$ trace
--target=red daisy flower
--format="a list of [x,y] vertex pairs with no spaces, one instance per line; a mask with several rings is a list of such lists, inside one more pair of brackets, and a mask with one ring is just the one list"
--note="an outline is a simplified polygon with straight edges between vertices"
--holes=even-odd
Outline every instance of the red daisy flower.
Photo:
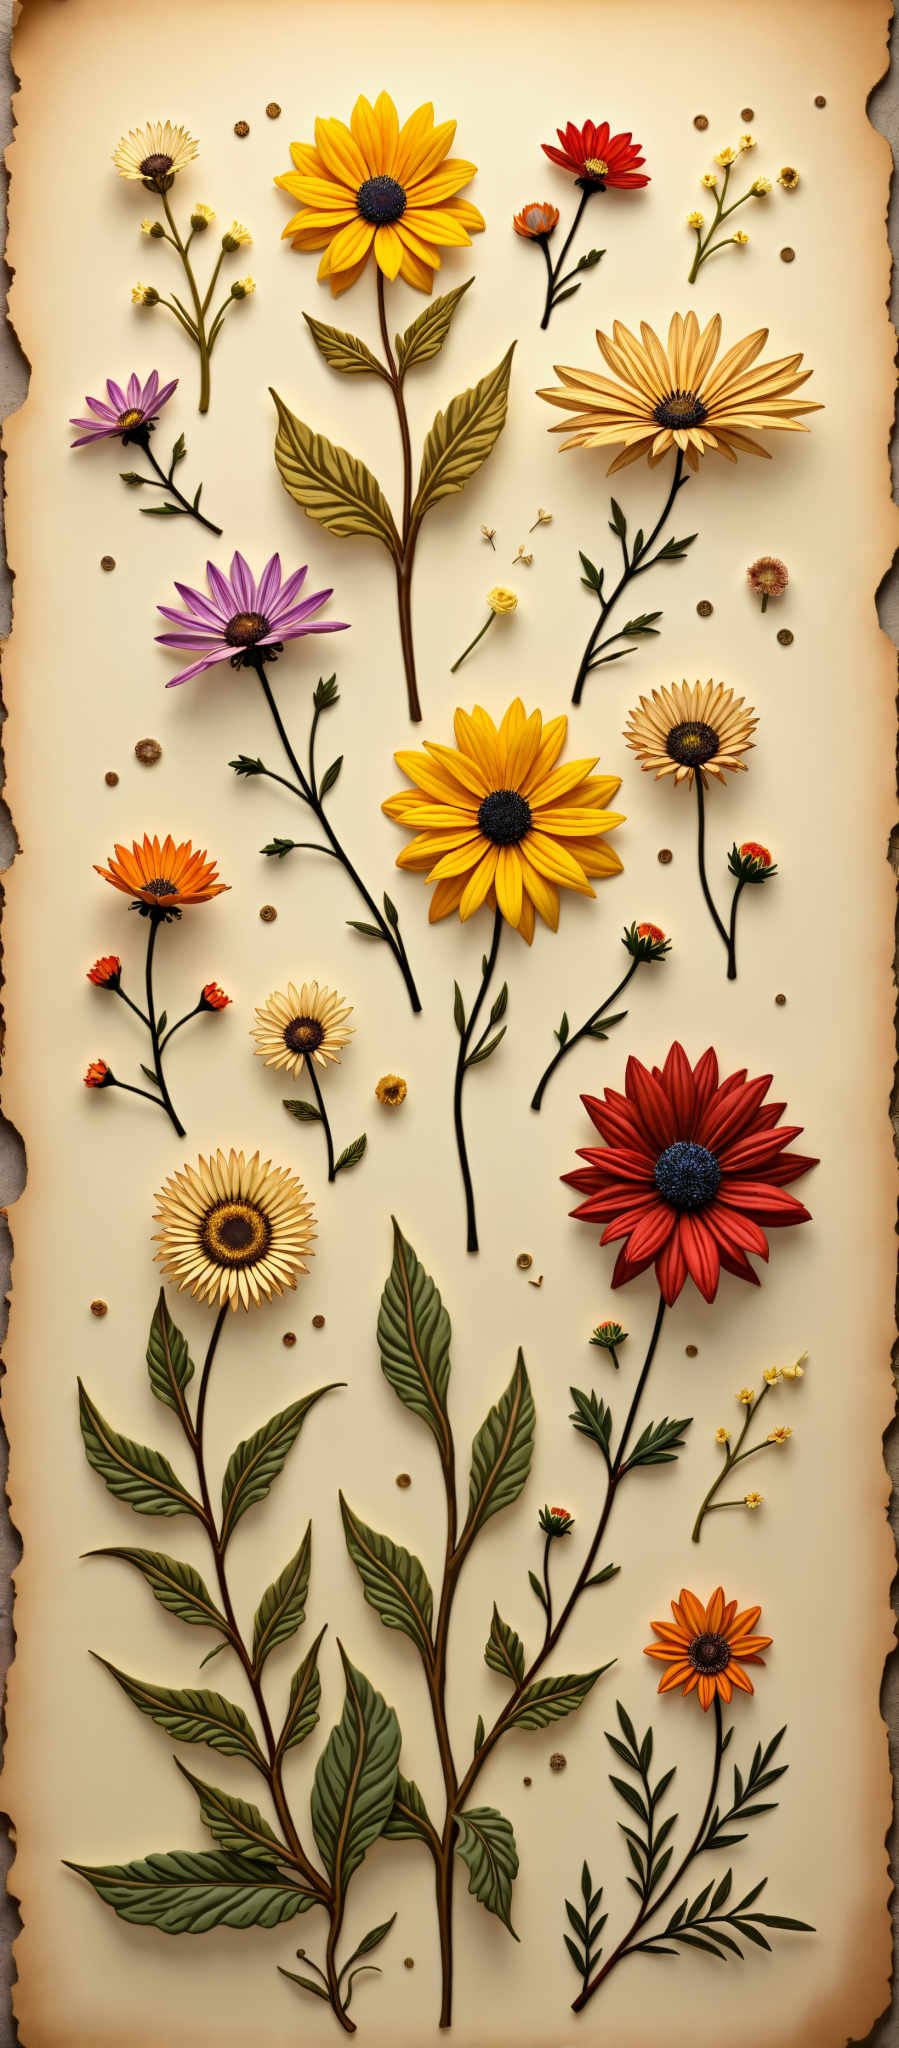
[[719,1082],[718,1057],[710,1047],[692,1069],[681,1044],[674,1043],[662,1068],[648,1069],[633,1056],[627,1064],[624,1095],[606,1088],[603,1099],[582,1096],[589,1117],[605,1142],[601,1148],[579,1148],[586,1165],[561,1177],[587,1197],[571,1214],[584,1222],[605,1221],[601,1244],[623,1239],[611,1284],[621,1286],[654,1264],[661,1292],[670,1306],[690,1277],[708,1302],[715,1298],[721,1269],[758,1285],[748,1254],[768,1259],[766,1229],[810,1221],[809,1213],[784,1187],[819,1162],[787,1149],[802,1128],[778,1124],[786,1104],[764,1102],[772,1076],[748,1080],[745,1068]]
[[608,187],[619,188],[645,187],[650,181],[639,169],[645,161],[640,146],[634,143],[630,132],[612,136],[608,122],[598,125],[589,120],[579,129],[571,122],[557,132],[561,148],[545,144],[541,146],[549,159],[570,173],[592,191],[601,191]]

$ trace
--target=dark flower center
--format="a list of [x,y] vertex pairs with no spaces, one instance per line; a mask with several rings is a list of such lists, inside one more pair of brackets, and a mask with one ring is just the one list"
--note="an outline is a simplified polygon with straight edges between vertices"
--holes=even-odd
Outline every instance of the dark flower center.
[[708,1632],[696,1637],[689,1646],[688,1657],[693,1669],[703,1675],[717,1675],[726,1669],[730,1661],[731,1653],[730,1647],[726,1639],[717,1633]]
[[200,1229],[200,1241],[208,1256],[219,1266],[244,1267],[263,1257],[271,1243],[271,1227],[267,1217],[253,1205],[245,1202],[218,1203],[205,1217]]
[[683,721],[669,730],[666,740],[666,750],[670,758],[681,765],[700,766],[715,756],[719,750],[720,744],[719,736],[712,727],[701,721]]
[[132,408],[119,415],[118,424],[120,429],[127,432],[138,427],[143,423],[144,415],[140,408]]
[[481,802],[478,813],[478,824],[481,831],[492,843],[501,846],[517,844],[524,838],[531,826],[531,812],[529,804],[517,791],[503,789],[489,793]]
[[174,895],[178,893],[177,884],[172,880],[164,878],[155,878],[144,884],[146,892],[158,898]]
[[255,645],[261,637],[269,631],[269,625],[265,617],[257,612],[241,612],[231,618],[224,630],[224,638],[229,645],[240,648]]
[[314,1052],[321,1044],[325,1035],[323,1026],[318,1019],[309,1017],[296,1017],[291,1020],[284,1029],[283,1036],[285,1045],[292,1051],[299,1053]]
[[653,416],[660,425],[674,429],[685,429],[701,424],[707,417],[707,409],[699,396],[690,391],[683,391],[678,388],[662,399],[654,409]]
[[406,210],[408,196],[400,183],[390,176],[378,175],[367,180],[359,187],[356,197],[356,204],[363,219],[374,226],[389,225],[400,219]]
[[658,1158],[654,1171],[654,1182],[661,1196],[680,1212],[692,1212],[700,1209],[713,1199],[721,1182],[721,1167],[715,1155],[705,1147],[691,1141],[679,1140],[667,1147]]
[[163,153],[156,153],[148,156],[140,163],[140,169],[144,177],[151,179],[163,177],[172,169],[173,158]]

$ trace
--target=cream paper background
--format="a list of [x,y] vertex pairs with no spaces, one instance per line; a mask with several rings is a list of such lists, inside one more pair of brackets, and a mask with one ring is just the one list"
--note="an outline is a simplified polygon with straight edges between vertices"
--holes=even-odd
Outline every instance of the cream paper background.
[[[718,16],[665,4],[390,8],[161,1],[142,23],[88,0],[29,0],[15,43],[18,135],[12,150],[12,319],[33,369],[28,404],[6,429],[15,632],[5,665],[10,798],[22,849],[7,886],[7,1114],[26,1135],[29,1186],[14,1215],[14,1299],[5,1394],[14,1518],[21,1533],[6,1799],[17,1825],[18,2019],[25,2048],[329,2042],[334,2019],[277,1977],[302,1942],[318,1954],[316,1915],[280,1930],[173,1940],[122,1924],[60,1860],[107,1861],[206,1840],[162,1733],[131,1709],[88,1651],[163,1683],[197,1683],[198,1645],[127,1569],[79,1557],[104,1543],[148,1543],[205,1561],[189,1530],[134,1522],[85,1465],[73,1397],[76,1372],[120,1429],[179,1454],[141,1366],[157,1281],[149,1240],[152,1191],[185,1157],[232,1142],[295,1166],[320,1207],[315,1268],[294,1298],[227,1329],[210,1401],[213,1460],[295,1394],[336,1376],[349,1384],[314,1413],[273,1496],[241,1527],[232,1572],[245,1614],[313,1516],[315,1555],[308,1631],[328,1620],[321,1728],[291,1766],[301,1827],[313,1765],[340,1705],[335,1633],[399,1711],[406,1769],[437,1797],[436,1764],[416,1659],[365,1605],[341,1537],[335,1490],[440,1571],[430,1442],[381,1380],[373,1336],[394,1210],[441,1287],[454,1324],[453,1414],[460,1455],[524,1346],[539,1414],[533,1474],[523,1501],[476,1548],[458,1604],[450,1687],[457,1745],[500,1694],[481,1657],[492,1600],[527,1635],[537,1506],[566,1500],[583,1539],[595,1516],[598,1465],[567,1424],[569,1382],[596,1384],[620,1412],[656,1299],[651,1275],[612,1297],[610,1256],[570,1222],[559,1177],[589,1134],[577,1091],[619,1084],[628,1051],[656,1061],[678,1035],[693,1058],[714,1041],[724,1070],[768,1071],[822,1163],[802,1186],[815,1222],[774,1242],[759,1292],[724,1280],[712,1309],[689,1291],[668,1318],[645,1412],[696,1417],[679,1464],[633,1480],[617,1506],[605,1554],[625,1567],[569,1627],[557,1669],[619,1660],[576,1718],[503,1744],[478,1789],[513,1819],[521,1858],[513,1942],[458,1884],[456,2035],[462,2047],[667,2039],[835,2048],[866,2031],[888,1999],[887,1752],[877,1693],[891,1634],[882,1432],[891,1414],[890,874],[894,665],[873,601],[896,539],[886,454],[891,405],[885,146],[863,108],[886,59],[887,6],[847,0]],[[288,141],[385,83],[403,112],[426,97],[458,121],[489,231],[440,280],[477,274],[443,354],[409,383],[416,446],[437,408],[492,365],[517,333],[509,426],[481,476],[425,525],[414,604],[427,737],[447,738],[455,702],[564,709],[592,610],[577,581],[576,547],[610,562],[609,489],[646,525],[666,486],[639,466],[608,486],[601,458],[559,451],[534,391],[558,361],[591,363],[594,325],[721,309],[728,339],[767,323],[772,355],[802,348],[814,369],[812,433],[774,441],[772,463],[708,464],[681,495],[672,531],[701,531],[687,562],[646,578],[636,606],[663,607],[662,636],[592,680],[570,740],[623,778],[622,874],[526,947],[504,934],[510,1030],[494,1063],[465,1090],[483,1253],[467,1260],[449,1112],[453,977],[473,989],[486,926],[427,928],[425,888],[391,868],[403,837],[377,810],[399,780],[391,752],[408,743],[389,562],[363,542],[336,542],[291,505],[273,469],[270,383],[314,426],[361,454],[395,497],[398,447],[387,393],[329,373],[303,327],[303,307],[376,340],[370,275],[333,312],[310,261],[279,242]],[[745,1602],[760,1599],[774,1644],[754,1698],[735,1707],[737,1759],[788,1720],[783,1798],[734,1855],[735,1871],[820,1930],[713,1973],[710,1958],[629,1962],[576,2024],[561,1919],[585,1851],[619,1928],[629,1907],[603,1731],[620,1695],[677,1769],[680,1812],[703,1798],[711,1730],[687,1702],[656,1699],[647,1628],[684,1581],[706,1595],[719,1579]],[[237,784],[226,763],[240,750],[279,764],[259,694],[226,668],[166,695],[171,664],[152,639],[173,579],[201,582],[206,538],[192,523],[142,523],[110,449],[67,454],[66,418],[105,377],[153,367],[182,378],[158,444],[187,433],[186,474],[225,530],[212,555],[304,561],[352,632],[287,652],[274,674],[287,723],[302,737],[312,681],[335,662],[342,695],[323,742],[348,757],[331,812],[369,880],[394,893],[425,1008],[414,1020],[392,963],[345,928],[357,909],[343,875],[311,855],[269,865],[256,850],[297,816],[273,786]],[[144,828],[192,838],[214,853],[232,892],[162,936],[159,980],[172,1015],[213,974],[235,995],[234,1008],[181,1036],[170,1070],[188,1141],[126,1097],[87,1095],[79,1075],[97,1052],[127,1075],[142,1051],[126,1017],[83,980],[96,953],[116,949],[137,981],[143,935],[91,865]],[[761,715],[750,772],[710,798],[711,874],[720,881],[730,840],[759,835],[776,850],[777,885],[743,903],[740,981],[729,987],[695,879],[693,803],[639,774],[620,731],[639,690],[712,673],[746,693]],[[249,222],[257,297],[232,311],[214,361],[211,415],[195,414],[196,359],[169,316],[130,307],[133,279],[173,284],[169,252],[139,237],[145,195],[115,178],[108,157],[122,130],[158,113],[189,123],[202,153],[174,193]],[[529,197],[571,198],[538,143],[589,107],[643,138],[653,184],[589,209],[584,234],[608,254],[541,335],[542,264],[509,230],[509,214]],[[365,1164],[328,1190],[318,1135],[287,1121],[277,1079],[249,1056],[251,1008],[275,986],[314,973],[356,1001],[358,1034],[328,1093],[338,1138],[369,1130]],[[399,1908],[381,1979],[357,1993],[359,2032],[374,2044],[436,2040],[436,1943],[429,1863],[412,1847],[379,1846],[351,1891],[351,1933]],[[688,1536],[737,1387],[808,1348],[808,1376],[768,1405],[797,1435],[753,1470],[764,1512],[709,1521],[699,1551]],[[751,248],[719,257],[689,290],[687,212],[713,151],[742,131],[741,106],[755,107],[756,174],[797,162],[803,186],[746,211]],[[618,978],[621,924],[646,915],[674,934],[670,964],[637,977],[627,1024],[567,1062],[536,1119],[526,1107],[563,1007],[579,1019]],[[447,672],[498,576],[520,589],[521,605],[452,681]],[[794,578],[788,601],[762,618],[743,577],[760,551],[783,554]],[[584,1340],[610,1310],[632,1329],[620,1391]],[[409,1076],[409,1101],[392,1120],[370,1098],[386,1067]],[[527,571],[510,564],[540,504],[554,511]],[[239,1787],[237,1767],[180,1749],[201,1774]],[[197,1354],[209,1319],[179,1299],[176,1312]],[[163,742],[159,767],[141,769],[131,749],[147,733]],[[422,301],[398,285],[393,324],[406,325]],[[533,1291],[514,1263],[525,1246],[545,1284]],[[291,1651],[269,1667],[286,1697]]]

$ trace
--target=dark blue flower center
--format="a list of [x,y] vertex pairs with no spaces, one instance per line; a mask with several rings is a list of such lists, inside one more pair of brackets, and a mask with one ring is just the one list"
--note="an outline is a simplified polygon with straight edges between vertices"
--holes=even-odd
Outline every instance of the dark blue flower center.
[[715,1155],[705,1147],[691,1141],[679,1140],[665,1149],[657,1160],[654,1172],[655,1185],[664,1199],[681,1212],[691,1212],[703,1208],[716,1194],[721,1180],[721,1167]]
[[379,175],[365,181],[357,191],[356,201],[359,212],[364,220],[375,226],[392,224],[403,216],[407,205],[407,194],[398,181],[388,175]]
[[719,736],[712,727],[702,721],[691,720],[682,722],[669,729],[666,740],[666,750],[670,758],[679,764],[692,767],[701,766],[716,755],[720,746]]
[[503,789],[489,793],[481,802],[478,813],[478,824],[481,832],[493,843],[500,846],[516,845],[524,838],[531,825],[531,812],[529,804],[517,791]]

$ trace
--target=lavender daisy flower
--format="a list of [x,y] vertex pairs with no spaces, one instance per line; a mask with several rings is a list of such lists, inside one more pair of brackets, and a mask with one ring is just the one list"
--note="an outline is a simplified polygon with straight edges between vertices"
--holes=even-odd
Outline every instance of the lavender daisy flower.
[[157,609],[180,630],[157,635],[160,644],[198,652],[200,658],[169,679],[170,688],[221,662],[230,661],[235,666],[253,665],[261,672],[261,664],[276,657],[285,641],[309,634],[345,630],[348,622],[322,621],[313,617],[333,594],[331,589],[314,592],[301,602],[296,601],[308,573],[305,565],[282,582],[281,557],[276,553],[266,565],[257,584],[244,557],[236,551],[227,577],[211,562],[207,562],[207,579],[211,597],[178,582],[175,587],[187,607],[184,612],[161,606]]
[[125,445],[131,442],[143,443],[155,424],[159,414],[174,392],[178,382],[177,378],[160,387],[158,372],[154,368],[144,386],[135,373],[130,376],[125,390],[111,378],[107,380],[108,402],[87,395],[85,402],[95,418],[72,418],[69,423],[85,431],[70,445],[77,447],[106,438],[117,438]]

